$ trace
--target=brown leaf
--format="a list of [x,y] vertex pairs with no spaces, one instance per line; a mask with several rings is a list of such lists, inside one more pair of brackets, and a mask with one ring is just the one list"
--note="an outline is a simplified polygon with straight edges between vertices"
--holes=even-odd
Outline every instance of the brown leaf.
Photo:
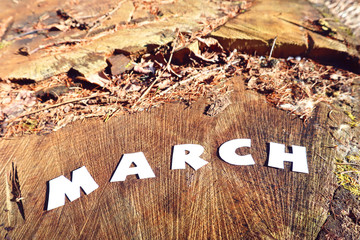
[[5,115],[9,118],[13,118],[19,116],[27,107],[31,107],[36,104],[36,98],[33,93],[32,91],[22,90],[16,95],[16,97],[15,98],[10,96],[2,99],[0,103],[0,116]]
[[126,70],[130,70],[135,66],[131,63],[131,59],[122,54],[118,54],[120,55],[115,55],[108,58],[107,61],[110,66],[112,76],[113,75],[118,75],[126,71]]

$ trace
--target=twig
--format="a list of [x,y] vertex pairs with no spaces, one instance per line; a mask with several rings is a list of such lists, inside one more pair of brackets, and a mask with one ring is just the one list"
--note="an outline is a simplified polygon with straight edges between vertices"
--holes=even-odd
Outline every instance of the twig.
[[174,74],[178,76],[172,69],[170,65],[173,57],[174,52],[176,47],[177,41],[179,37],[180,31],[179,33],[179,29],[176,29],[176,40],[175,38],[174,43],[170,56],[166,66],[166,70],[170,71],[168,72],[173,72]]
[[269,59],[270,61],[273,51],[273,50],[275,46],[277,38],[277,36],[276,36],[273,41],[272,47],[270,53],[268,60]]
[[136,9],[135,6],[132,11],[130,13],[128,18],[127,23],[130,23],[133,18],[134,13]]
[[316,153],[317,155],[325,161],[327,161],[325,158],[320,155],[321,154]]
[[230,63],[229,63],[223,67],[219,67],[205,71],[199,73],[193,76],[176,83],[165,90],[163,92],[159,93],[159,96],[161,96],[174,89],[177,87],[186,83],[193,80],[194,79],[208,73],[213,72],[220,70],[227,70],[227,68],[239,62],[240,62],[240,60],[236,60]]
[[107,13],[101,16],[95,20],[92,24],[92,25],[85,36],[85,38],[88,37],[88,36],[93,29],[97,27],[100,23],[113,14],[118,10],[125,1],[125,0],[121,1],[120,1],[116,7],[114,9]]
[[336,163],[334,164],[341,165],[351,165],[360,167],[360,165],[355,163]]
[[44,111],[49,109],[58,107],[59,106],[64,105],[75,102],[79,101],[93,98],[98,97],[109,95],[111,93],[105,93],[101,94],[98,94],[81,98],[71,100],[63,102],[56,104],[40,109],[27,113],[21,115],[9,121],[11,122],[15,121],[17,119],[33,114]]
[[[161,96],[174,89],[181,85],[182,85],[198,77],[200,77],[200,76],[205,74],[205,72],[202,72],[189,78],[183,80],[179,82],[178,82],[171,86],[167,89],[160,93],[158,94]],[[215,70],[216,72],[216,69],[214,69],[210,70],[206,71],[206,72],[210,72]]]
[[175,40],[174,39],[174,44],[172,49],[171,54],[167,63],[166,67],[160,73],[152,83],[144,92],[134,104],[131,108],[133,108],[149,93],[152,88],[158,81],[161,78],[165,71],[170,69],[171,72],[172,70],[170,66],[172,59],[173,55],[176,45],[177,40],[179,36],[179,29],[177,29],[177,36]]
[[13,37],[8,41],[11,41],[16,40],[25,36],[33,34],[36,34],[43,31],[47,31],[51,29],[49,28],[45,28],[43,29],[37,29],[28,31],[17,35]]
[[144,92],[134,104],[131,108],[135,107],[150,91],[152,88],[162,76],[164,72],[163,70],[159,75],[151,84]]
[[88,40],[82,39],[76,39],[72,40],[69,40],[60,42],[52,43],[41,46],[40,46],[36,48],[31,51],[28,52],[29,56],[30,55],[38,51],[49,47],[65,44],[75,43],[87,41]]
[[335,110],[330,110],[328,113],[328,118],[335,122],[334,118],[330,115],[334,112],[339,112]]
[[359,171],[357,170],[353,171],[348,171],[340,172],[340,174],[353,173],[359,173]]
[[114,109],[111,113],[107,113],[104,119],[103,118],[103,122],[105,122],[109,121],[112,116],[114,116],[115,113],[120,110],[120,107],[118,107]]

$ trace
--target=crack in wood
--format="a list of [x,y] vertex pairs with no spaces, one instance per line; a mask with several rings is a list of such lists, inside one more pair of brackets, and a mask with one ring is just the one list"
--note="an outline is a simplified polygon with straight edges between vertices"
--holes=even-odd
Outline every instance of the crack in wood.
[[9,200],[16,203],[17,205],[21,215],[24,220],[25,220],[25,213],[24,209],[23,202],[22,200],[24,199],[21,194],[20,184],[18,174],[17,168],[15,165],[13,161],[12,164],[12,168],[10,174],[10,180],[12,187],[11,186],[12,191],[10,192],[13,194],[13,198]]

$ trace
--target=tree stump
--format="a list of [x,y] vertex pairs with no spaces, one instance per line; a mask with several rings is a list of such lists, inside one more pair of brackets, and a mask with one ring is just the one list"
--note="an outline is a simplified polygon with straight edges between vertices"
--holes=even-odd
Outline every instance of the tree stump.
[[[314,116],[307,124],[286,112],[276,109],[268,104],[264,97],[254,92],[245,90],[243,80],[234,78],[235,89],[231,96],[232,104],[221,113],[213,117],[204,115],[205,101],[198,102],[186,108],[183,104],[170,104],[145,112],[113,118],[107,124],[97,120],[78,122],[50,135],[40,136],[29,136],[1,141],[0,150],[1,155],[0,170],[2,181],[0,188],[0,235],[14,239],[35,238],[52,239],[56,238],[81,239],[287,239],[315,239],[327,216],[329,204],[336,186],[334,177],[332,159],[335,153],[331,147],[332,137],[320,127],[329,120],[326,106],[318,108]],[[85,196],[83,192],[80,198],[72,202],[66,201],[64,206],[46,211],[47,181],[62,175],[69,179],[72,171],[82,166],[86,167],[100,188]],[[284,169],[267,167],[268,147],[269,141],[289,145],[306,146],[309,174],[291,171],[291,164],[286,164]],[[129,176],[122,182],[109,182],[123,153],[143,152],[156,177],[138,180],[135,175]],[[200,156],[209,163],[196,171],[188,166],[183,170],[171,170],[171,155],[174,144],[201,144],[206,151]],[[251,153],[256,164],[249,166],[235,166],[221,160],[217,152],[220,145],[226,141],[239,138],[250,138],[252,146],[246,154]],[[9,179],[12,163],[16,165],[21,194],[25,220],[12,193],[12,183]]]

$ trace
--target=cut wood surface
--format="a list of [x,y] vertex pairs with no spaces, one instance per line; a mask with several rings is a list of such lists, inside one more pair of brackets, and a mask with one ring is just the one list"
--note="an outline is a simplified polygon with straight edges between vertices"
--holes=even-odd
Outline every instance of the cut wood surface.
[[[314,117],[306,123],[286,112],[271,107],[261,95],[244,89],[243,79],[234,79],[235,89],[231,96],[232,104],[221,113],[213,117],[204,115],[205,101],[200,101],[186,108],[183,104],[169,104],[151,111],[111,118],[107,123],[93,120],[77,122],[57,132],[43,136],[27,136],[0,141],[0,227],[0,236],[15,239],[220,239],[315,239],[327,216],[329,204],[335,189],[332,159],[334,155],[330,135],[321,127],[329,121],[327,108],[323,106],[317,109]],[[50,211],[45,210],[47,181],[62,175],[70,179],[70,172],[85,165],[100,188],[88,195],[82,194],[81,198]],[[306,146],[310,174],[292,172],[290,164],[281,169],[266,167],[268,142]],[[144,153],[156,176],[149,179],[138,179],[134,176],[128,176],[126,181],[110,183],[110,179],[122,155],[140,151]],[[186,170],[170,170],[172,146],[187,143],[201,144],[206,149],[202,157],[210,163],[195,171],[187,165]],[[223,142],[237,138],[250,138],[253,144],[249,151],[257,164],[250,166],[233,166],[218,158],[217,149]],[[11,186],[9,179],[12,163],[16,164],[23,201],[25,221],[18,209],[16,202],[12,201]]]
[[[125,49],[131,51],[142,50],[152,45],[161,45],[169,43],[176,37],[174,32],[176,28],[184,32],[194,32],[206,25],[208,20],[221,18],[223,14],[220,10],[221,1],[198,0],[160,1],[145,2],[132,0],[117,1],[113,0],[104,0],[101,5],[95,0],[82,0],[78,1],[66,0],[61,3],[57,0],[52,0],[45,3],[36,5],[31,1],[21,1],[21,4],[14,4],[7,0],[1,4],[8,10],[0,13],[0,18],[7,18],[14,15],[13,24],[8,25],[4,41],[0,46],[0,56],[7,60],[0,67],[0,78],[14,80],[28,79],[38,81],[62,73],[67,72],[72,68],[87,76],[98,72],[106,67],[106,57],[112,54],[117,49]],[[24,40],[16,31],[20,29],[23,34],[27,34]],[[32,9],[30,17],[23,9]],[[46,35],[52,26],[60,31],[51,31]],[[73,45],[63,48],[64,45]],[[19,54],[20,48],[23,54]],[[41,29],[35,25],[40,25]]]
[[[340,61],[352,58],[352,62],[346,64],[355,69],[359,69],[359,52],[340,30],[332,26],[335,21],[329,21],[332,36],[321,31],[322,27],[316,24],[324,16],[306,0],[215,1],[205,0],[147,1],[126,0],[122,1],[104,0],[99,4],[94,0],[65,1],[51,0],[41,3],[28,0],[19,1],[11,0],[2,0],[0,4],[0,9],[5,9],[0,16],[0,40],[0,57],[7,60],[0,65],[0,78],[13,81],[26,80],[39,81],[75,69],[87,78],[105,69],[107,65],[106,58],[119,49],[132,51],[143,50],[154,46],[167,44],[176,38],[175,28],[182,32],[211,31],[216,28],[210,35],[218,39],[225,49],[243,51],[260,55],[269,55],[272,42],[277,37],[276,45],[272,57],[304,56],[324,60],[336,59]],[[233,19],[224,24],[228,14],[236,8],[243,9]],[[254,2],[254,6],[248,9],[249,2]]]
[[225,49],[235,49],[261,55],[268,55],[274,39],[276,38],[276,44],[272,57],[304,56],[321,60],[337,59],[338,61],[346,59],[355,54],[356,58],[354,61],[355,66],[359,67],[358,58],[359,54],[351,44],[346,44],[347,35],[339,33],[340,26],[333,26],[335,21],[328,19],[330,25],[333,32],[327,34],[316,21],[320,20],[324,21],[323,14],[311,5],[308,1],[286,0],[257,0],[249,12],[239,15],[235,18],[230,20],[223,26],[211,33],[211,36],[216,37]]

